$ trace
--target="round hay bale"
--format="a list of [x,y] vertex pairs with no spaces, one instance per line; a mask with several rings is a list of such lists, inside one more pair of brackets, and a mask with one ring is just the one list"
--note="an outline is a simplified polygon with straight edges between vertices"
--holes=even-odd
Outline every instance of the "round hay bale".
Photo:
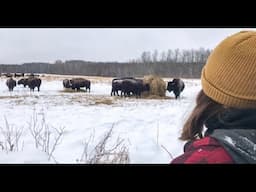
[[142,96],[146,97],[151,96],[156,96],[165,97],[166,93],[166,84],[164,80],[159,77],[155,75],[148,75],[150,76],[145,76],[143,79],[143,81],[145,84],[148,83],[150,87],[150,91],[148,92],[143,92]]

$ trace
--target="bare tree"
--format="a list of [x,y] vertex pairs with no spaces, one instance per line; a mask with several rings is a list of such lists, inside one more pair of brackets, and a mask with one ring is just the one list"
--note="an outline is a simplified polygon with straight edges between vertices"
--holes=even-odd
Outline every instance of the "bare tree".
[[169,62],[173,61],[173,53],[171,49],[169,49],[167,53],[167,62]]
[[156,50],[155,49],[152,55],[152,60],[154,63],[158,61],[158,51]]
[[149,52],[144,51],[141,56],[142,63],[147,63],[152,61],[151,58],[151,53]]

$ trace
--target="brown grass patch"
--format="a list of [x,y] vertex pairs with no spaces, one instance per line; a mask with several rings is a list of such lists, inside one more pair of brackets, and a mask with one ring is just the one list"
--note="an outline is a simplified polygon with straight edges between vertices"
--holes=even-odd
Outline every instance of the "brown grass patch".
[[[69,93],[82,92],[86,92],[84,89],[76,90],[65,88],[64,89],[59,91],[59,92],[64,93]],[[88,90],[88,92],[89,92],[89,91]]]
[[163,99],[161,100],[170,99],[174,99],[172,97],[166,96],[152,95],[147,95],[149,96],[144,96],[143,99]]
[[103,104],[108,105],[112,105],[113,103],[114,102],[110,99],[105,98],[101,99],[96,99],[95,101],[95,105]]
[[20,96],[0,96],[0,99],[15,99],[20,98]]

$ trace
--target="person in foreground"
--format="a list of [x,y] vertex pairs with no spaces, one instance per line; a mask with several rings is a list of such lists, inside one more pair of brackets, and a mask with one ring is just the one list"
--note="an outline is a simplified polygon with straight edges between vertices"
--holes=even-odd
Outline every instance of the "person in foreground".
[[183,127],[180,139],[187,142],[184,146],[184,153],[171,161],[172,164],[196,163],[211,164],[215,163],[228,164],[233,163],[242,164],[246,163],[249,164],[256,163],[256,31],[242,31],[226,38],[214,49],[208,58],[206,65],[202,68],[201,79],[202,89],[197,96],[196,101],[196,105]]

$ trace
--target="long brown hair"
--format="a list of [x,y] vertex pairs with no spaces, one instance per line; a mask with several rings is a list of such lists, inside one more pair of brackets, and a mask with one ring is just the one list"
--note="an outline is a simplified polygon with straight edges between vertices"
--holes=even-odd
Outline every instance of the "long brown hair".
[[185,141],[189,140],[193,140],[197,138],[203,138],[202,134],[203,128],[204,125],[206,120],[223,111],[224,110],[224,106],[223,105],[216,102],[210,98],[201,90],[198,94],[196,100],[196,105],[183,127],[181,135],[179,138],[180,139]]

